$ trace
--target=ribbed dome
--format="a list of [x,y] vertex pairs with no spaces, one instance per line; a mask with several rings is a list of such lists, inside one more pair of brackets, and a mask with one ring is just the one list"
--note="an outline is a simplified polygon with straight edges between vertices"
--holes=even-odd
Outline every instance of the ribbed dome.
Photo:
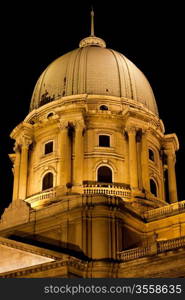
[[81,94],[104,95],[123,97],[140,102],[152,112],[158,115],[158,110],[152,89],[148,81],[142,72],[129,60],[123,55],[111,49],[106,49],[102,39],[97,40],[98,45],[96,45],[96,39],[91,45],[88,38],[81,41],[80,48],[74,50],[60,57],[50,64],[40,77],[35,87],[31,101],[30,110],[37,108],[47,103],[66,96]]

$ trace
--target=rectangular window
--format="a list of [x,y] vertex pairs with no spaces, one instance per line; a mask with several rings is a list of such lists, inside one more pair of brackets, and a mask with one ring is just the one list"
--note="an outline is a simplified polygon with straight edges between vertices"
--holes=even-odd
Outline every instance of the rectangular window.
[[44,154],[48,154],[53,152],[53,142],[52,141],[45,144]]
[[106,135],[99,135],[99,146],[102,147],[110,147],[110,136]]
[[154,162],[155,160],[154,154],[153,150],[149,149],[149,159]]

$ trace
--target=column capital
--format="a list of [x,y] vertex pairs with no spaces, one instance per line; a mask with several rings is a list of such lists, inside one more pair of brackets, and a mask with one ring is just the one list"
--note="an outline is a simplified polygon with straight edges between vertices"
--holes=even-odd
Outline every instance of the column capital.
[[176,158],[176,155],[174,150],[172,149],[164,149],[164,153],[170,158]]
[[85,125],[84,120],[78,120],[73,122],[75,129],[76,130],[84,131],[83,130],[85,129]]
[[20,139],[20,141],[19,142],[22,148],[28,149],[30,145],[32,142],[32,138],[28,136],[23,135]]
[[15,153],[20,152],[20,148],[21,148],[20,144],[16,141],[14,144],[14,145],[13,149]]
[[131,127],[132,126],[128,127],[124,130],[129,134],[127,135],[135,135],[137,131],[137,128],[133,126]]
[[64,120],[59,120],[59,122],[58,126],[60,130],[68,129],[68,124],[69,126],[68,121]]

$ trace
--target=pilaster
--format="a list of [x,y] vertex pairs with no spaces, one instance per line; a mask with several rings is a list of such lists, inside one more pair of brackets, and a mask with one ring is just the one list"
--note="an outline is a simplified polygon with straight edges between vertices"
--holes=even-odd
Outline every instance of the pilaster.
[[32,142],[32,140],[30,137],[26,136],[23,135],[20,140],[21,148],[21,154],[20,171],[19,189],[19,198],[23,200],[24,199],[26,198],[27,186],[28,167],[28,153],[29,147]]
[[81,120],[75,122],[75,136],[74,155],[74,165],[73,176],[74,174],[73,180],[73,184],[76,186],[82,186],[83,176],[83,169],[84,151],[84,145],[83,132],[85,128],[85,126],[83,120]]
[[167,156],[168,174],[168,179],[169,195],[169,199],[170,203],[174,203],[174,202],[178,201],[177,192],[176,178],[175,167],[176,158],[175,153],[172,149],[165,150],[165,152]]
[[19,146],[16,142],[15,145],[14,149],[15,153],[15,157],[14,170],[14,175],[13,192],[13,201],[16,201],[19,197],[19,189],[20,173],[20,163],[21,159],[20,144]]
[[136,189],[137,191],[138,187],[138,177],[137,160],[137,153],[136,136],[136,129],[135,127],[131,127],[127,129],[128,136],[129,142],[129,166],[130,182],[131,188]]
[[142,175],[142,182],[144,190],[148,193],[149,191],[150,193],[150,189],[149,172],[149,160],[148,147],[148,143],[147,139],[148,131],[146,130],[142,130],[142,144],[141,157]]
[[69,181],[70,174],[71,170],[71,161],[69,140],[68,131],[68,122],[66,121],[61,121],[59,125],[60,130],[59,135],[59,155],[60,159],[59,163],[58,182],[60,186],[66,187],[66,185]]

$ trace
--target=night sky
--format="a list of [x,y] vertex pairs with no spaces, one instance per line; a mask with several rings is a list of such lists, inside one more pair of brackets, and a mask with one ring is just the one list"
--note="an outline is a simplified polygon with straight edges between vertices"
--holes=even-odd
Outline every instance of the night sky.
[[2,10],[0,14],[4,15],[1,40],[2,55],[1,70],[3,77],[1,103],[0,166],[1,185],[0,190],[0,205],[1,211],[10,203],[12,195],[12,178],[11,163],[7,155],[13,152],[13,142],[9,137],[10,132],[25,118],[28,113],[32,92],[38,78],[44,69],[56,58],[78,47],[79,41],[90,34],[90,9],[92,3],[95,11],[95,34],[106,41],[107,46],[122,53],[135,64],[147,77],[153,89],[158,106],[160,117],[163,121],[166,129],[166,133],[176,133],[180,143],[180,149],[177,154],[177,162],[176,166],[179,200],[185,200],[184,176],[185,164],[185,138],[184,123],[185,119],[184,108],[184,75],[182,71],[184,67],[184,55],[183,8],[169,3],[163,7],[154,1],[142,2],[124,1],[118,2],[114,1],[108,2],[98,1],[98,3],[77,1],[73,2],[50,1],[47,5],[46,1],[36,3],[27,1],[23,4],[12,4]]

